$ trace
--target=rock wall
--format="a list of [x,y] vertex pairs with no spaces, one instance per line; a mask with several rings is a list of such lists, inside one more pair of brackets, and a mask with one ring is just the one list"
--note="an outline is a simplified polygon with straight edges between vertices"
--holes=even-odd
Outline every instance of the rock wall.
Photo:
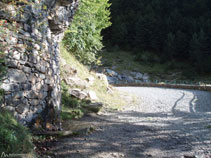
[[24,0],[20,0],[13,4],[0,1],[0,20],[4,19],[9,23],[16,23],[17,30],[15,31],[6,30],[8,36],[0,37],[0,44],[8,45],[5,50],[6,57],[7,75],[5,76],[1,85],[5,92],[4,98],[4,102],[1,106],[8,109],[13,112],[16,117],[21,123],[26,124],[28,123],[39,114],[46,110],[45,117],[47,117],[51,107],[55,110],[60,110],[60,100],[61,96],[60,91],[59,47],[59,43],[63,37],[64,31],[70,24],[75,11],[78,5],[78,0]]

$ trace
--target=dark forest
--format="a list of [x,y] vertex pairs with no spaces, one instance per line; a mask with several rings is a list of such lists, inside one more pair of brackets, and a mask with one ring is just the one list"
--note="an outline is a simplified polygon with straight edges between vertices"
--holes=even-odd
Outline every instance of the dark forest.
[[192,72],[197,72],[200,74],[206,74],[211,72],[211,30],[211,0],[195,0],[190,2],[189,0],[134,0],[130,1],[126,0],[111,0],[111,16],[112,26],[104,31],[104,38],[106,45],[111,47],[116,46],[124,50],[132,50],[136,53],[138,61],[141,53],[144,51],[150,52],[159,56],[159,60],[157,62],[163,63],[170,62],[181,62],[189,63]]

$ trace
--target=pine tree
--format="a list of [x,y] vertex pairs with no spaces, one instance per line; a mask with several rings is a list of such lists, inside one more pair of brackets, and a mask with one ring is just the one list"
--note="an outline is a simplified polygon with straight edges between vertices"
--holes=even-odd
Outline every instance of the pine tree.
[[170,32],[167,36],[167,38],[165,42],[164,51],[166,55],[167,58],[171,60],[173,59],[176,51],[175,47],[176,49],[175,42],[175,35],[171,33]]

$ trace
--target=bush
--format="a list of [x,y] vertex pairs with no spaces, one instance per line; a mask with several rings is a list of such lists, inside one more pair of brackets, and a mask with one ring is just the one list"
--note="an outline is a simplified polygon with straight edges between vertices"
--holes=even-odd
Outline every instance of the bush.
[[29,153],[32,152],[33,148],[32,138],[27,128],[19,124],[12,115],[12,114],[7,111],[0,109],[0,153],[3,153],[1,152],[12,154],[12,153],[19,154]]
[[77,11],[75,16],[70,28],[67,31],[63,40],[65,46],[67,50],[75,55],[78,60],[84,64],[89,65],[93,63],[97,63],[97,52],[101,50],[103,46],[102,44],[102,40],[101,31],[112,24],[109,21],[110,17],[109,19],[110,11],[109,12],[108,8],[110,5],[107,0],[81,0]]

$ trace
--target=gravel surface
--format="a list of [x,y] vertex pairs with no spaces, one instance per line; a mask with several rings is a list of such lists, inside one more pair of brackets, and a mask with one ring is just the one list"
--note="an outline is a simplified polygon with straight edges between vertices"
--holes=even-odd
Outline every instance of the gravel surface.
[[89,122],[96,127],[95,131],[91,134],[69,138],[62,139],[52,146],[51,149],[54,153],[53,157],[84,158],[149,158],[182,158],[180,157],[189,158],[211,158],[211,93],[201,91],[157,88],[127,87],[121,87],[116,89],[136,95],[136,102],[129,95],[123,97],[128,97],[131,101],[130,105],[125,106],[123,111],[119,112],[108,112],[98,115],[87,116],[80,121],[85,122]]

